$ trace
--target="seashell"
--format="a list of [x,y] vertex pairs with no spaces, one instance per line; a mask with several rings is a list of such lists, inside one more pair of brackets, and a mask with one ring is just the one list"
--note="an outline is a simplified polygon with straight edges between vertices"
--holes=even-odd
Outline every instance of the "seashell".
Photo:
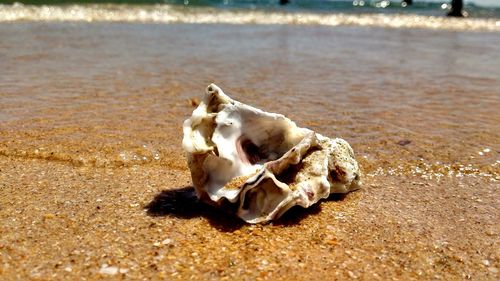
[[235,210],[236,215],[248,223],[259,223],[277,219],[292,207],[298,205],[306,208],[333,193],[345,193],[360,188],[360,172],[351,147],[347,142],[339,138],[331,139],[323,136],[307,128],[300,128],[292,121],[281,114],[269,113],[234,100],[228,96],[214,83],[207,87],[205,97],[183,125],[183,148],[187,153],[192,179],[198,198],[215,206],[229,205],[231,210]]

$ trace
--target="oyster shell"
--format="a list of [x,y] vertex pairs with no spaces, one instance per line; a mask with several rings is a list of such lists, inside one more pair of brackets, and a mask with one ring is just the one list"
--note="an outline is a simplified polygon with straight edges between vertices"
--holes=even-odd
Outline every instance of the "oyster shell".
[[230,204],[239,217],[250,223],[266,222],[278,218],[293,206],[298,205],[306,208],[333,193],[346,193],[360,187],[360,173],[353,151],[347,142],[339,138],[330,139],[306,128],[300,128],[292,121],[281,114],[269,113],[231,99],[214,83],[207,87],[204,99],[183,124],[183,147],[188,155],[188,163],[197,195],[202,200],[215,205]]

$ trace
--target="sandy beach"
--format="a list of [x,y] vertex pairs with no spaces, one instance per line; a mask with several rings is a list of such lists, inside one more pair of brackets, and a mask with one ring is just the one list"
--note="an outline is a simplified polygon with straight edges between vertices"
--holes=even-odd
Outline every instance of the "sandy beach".
[[[461,32],[425,29],[337,26],[186,24],[13,22],[0,24],[0,253],[0,280],[96,280],[100,279],[185,280],[498,280],[500,264],[500,185],[500,111],[500,36],[498,32]],[[232,216],[197,201],[181,144],[183,120],[188,117],[210,82],[215,82],[234,98],[263,109],[284,114],[299,124],[331,137],[342,137],[352,145],[363,172],[363,188],[345,196],[334,196],[309,209],[293,208],[280,220],[269,224],[249,225]]]

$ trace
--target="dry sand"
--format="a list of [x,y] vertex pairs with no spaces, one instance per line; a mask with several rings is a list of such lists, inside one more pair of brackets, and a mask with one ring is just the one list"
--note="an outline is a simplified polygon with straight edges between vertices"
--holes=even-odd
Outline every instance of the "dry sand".
[[[166,169],[162,167],[103,169],[77,168],[58,162],[1,157],[1,238],[0,242],[1,274],[3,280],[99,279],[111,275],[117,279],[251,279],[300,279],[304,280],[360,278],[366,280],[436,279],[451,280],[462,279],[497,280],[499,261],[497,195],[483,181],[473,180],[461,181],[447,180],[439,182],[408,179],[367,178],[363,189],[341,198],[334,197],[309,210],[294,209],[278,222],[265,225],[248,225],[228,215],[196,202],[187,169]],[[102,270],[105,265],[111,267],[110,271]]]

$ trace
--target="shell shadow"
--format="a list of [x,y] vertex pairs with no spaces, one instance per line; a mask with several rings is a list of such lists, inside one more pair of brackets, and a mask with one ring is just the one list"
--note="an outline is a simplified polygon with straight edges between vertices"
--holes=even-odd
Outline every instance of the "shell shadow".
[[198,200],[194,188],[190,186],[175,189],[163,190],[154,197],[153,200],[146,205],[147,214],[154,217],[170,216],[182,219],[190,219],[200,217],[206,218],[210,225],[223,232],[232,232],[244,226],[246,223],[234,215],[223,209],[213,207]]
[[273,225],[284,226],[289,226],[298,225],[304,219],[312,215],[320,213],[322,209],[321,206],[321,202],[313,205],[308,208],[304,208],[300,206],[295,206],[291,208],[287,211],[278,219],[272,223]]
[[[176,189],[163,190],[154,197],[152,201],[147,204],[145,208],[149,216],[158,217],[169,216],[184,219],[190,219],[200,217],[206,218],[210,225],[223,232],[232,232],[241,228],[247,224],[245,222],[233,214],[226,208],[217,208],[199,201],[192,186],[188,186]],[[287,211],[284,215],[277,220],[270,223],[274,225],[289,226],[298,225],[304,218],[317,214],[321,211],[321,202],[318,203],[308,208],[296,206]],[[347,196],[344,194],[332,194],[325,201],[341,201]]]
[[[332,193],[334,194],[330,194],[330,196],[324,201],[342,201],[347,197],[349,193]],[[356,190],[354,191],[350,191],[352,192],[356,192]]]

